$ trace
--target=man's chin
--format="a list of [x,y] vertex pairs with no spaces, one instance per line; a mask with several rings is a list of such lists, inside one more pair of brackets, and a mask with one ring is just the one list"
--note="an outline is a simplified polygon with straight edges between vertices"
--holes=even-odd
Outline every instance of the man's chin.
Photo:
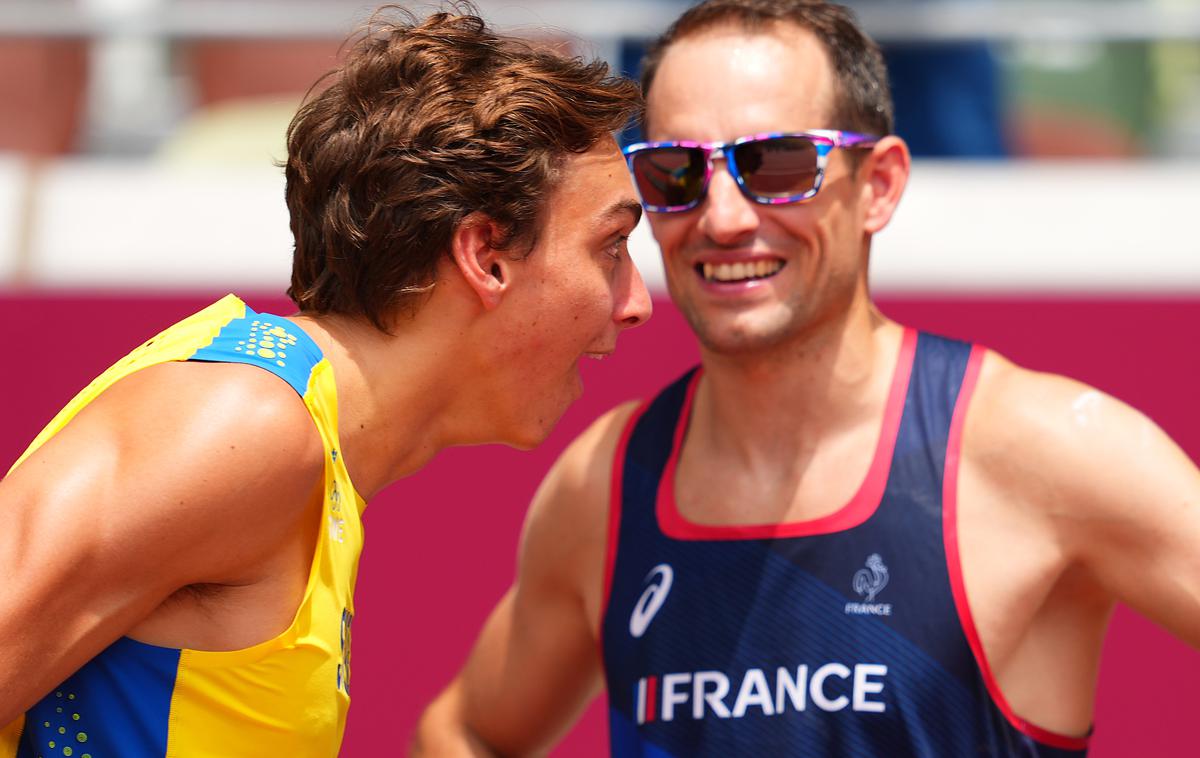
[[684,315],[698,340],[706,351],[713,354],[737,356],[772,350],[794,339],[805,331],[805,325],[802,321],[803,314],[798,314],[795,309],[777,303],[774,307],[763,307],[735,312],[701,312],[697,309],[684,310]]
[[697,338],[707,352],[722,355],[745,355],[774,348],[787,341],[788,335],[784,330],[776,329],[770,330],[736,327],[732,328],[706,329],[696,330]]
[[552,415],[546,415],[531,421],[527,428],[523,429],[506,439],[503,444],[515,449],[525,451],[533,450],[542,444],[551,434],[565,413],[570,404],[566,404]]

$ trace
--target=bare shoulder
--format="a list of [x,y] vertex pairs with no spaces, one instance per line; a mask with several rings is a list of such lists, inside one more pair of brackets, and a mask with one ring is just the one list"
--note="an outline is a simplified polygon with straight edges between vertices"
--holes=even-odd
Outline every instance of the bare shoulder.
[[603,415],[569,445],[545,477],[530,507],[522,537],[520,562],[521,583],[546,581],[559,585],[560,589],[581,595],[590,617],[597,612],[602,588],[602,575],[608,532],[613,464],[621,438],[639,404],[632,402],[617,407]]
[[[606,506],[614,457],[621,438],[630,419],[639,406],[637,402],[630,402],[610,410],[594,422],[570,444],[556,462],[542,483],[534,505],[541,506],[544,499],[546,509],[561,501],[575,502],[581,499],[588,502],[600,501]],[[583,515],[576,511],[574,515]]]
[[[120,381],[82,410],[66,427],[20,466],[5,483],[25,494],[24,501],[52,511],[86,507],[88,520],[125,525],[123,541],[138,535],[170,545],[205,544],[218,538],[224,549],[211,554],[204,564],[221,574],[219,555],[226,555],[227,570],[235,571],[240,556],[249,560],[290,528],[289,519],[298,517],[324,463],[320,438],[302,401],[288,385],[263,370],[244,365],[211,363],[169,363],[144,369]],[[192,581],[220,582],[221,576],[209,576]]]
[[[967,421],[961,461],[975,483],[970,512],[981,527],[973,543],[976,568],[989,543],[1004,554],[993,573],[1008,587],[1019,586],[1011,560],[1014,549],[1021,552],[1020,569],[1035,578],[1024,585],[1034,594],[1057,577],[1075,578],[1067,591],[1073,608],[1085,611],[1082,629],[1102,629],[1112,598],[1127,603],[1193,645],[1200,645],[1200,563],[1195,546],[1200,540],[1200,469],[1152,420],[1126,404],[1084,384],[1066,378],[1027,371],[989,353]],[[1087,610],[1088,586],[1096,590],[1091,610]],[[1068,574],[1068,566],[1084,570]]]
[[967,416],[964,437],[964,458],[1010,492],[1027,495],[1022,501],[1062,510],[1064,515],[1086,515],[1080,511],[1116,505],[1120,497],[1139,487],[1147,475],[1185,470],[1186,457],[1153,421],[1129,405],[1097,389],[1067,377],[1025,369],[991,351],[984,360],[976,393]]
[[288,385],[258,369],[239,365],[184,363],[151,367],[119,381],[79,412],[67,425],[0,482],[0,508],[7,528],[0,531],[0,562],[7,576],[0,591],[0,724],[6,721],[117,638],[130,631],[179,588],[197,584],[247,585],[263,579],[279,547],[295,541],[323,464],[322,446],[305,408]]
[[582,537],[589,537],[607,522],[613,460],[621,437],[638,404],[632,402],[614,408],[599,418],[568,446],[545,477],[533,501],[526,526],[527,534],[548,521]]
[[117,418],[137,418],[137,427],[123,426],[126,435],[144,442],[151,437],[161,439],[172,447],[185,447],[195,444],[211,446],[219,439],[230,450],[246,449],[260,455],[267,454],[279,463],[305,451],[315,453],[319,461],[320,440],[304,402],[288,384],[275,375],[254,366],[231,363],[176,362],[158,365],[136,373],[116,384],[89,407]]

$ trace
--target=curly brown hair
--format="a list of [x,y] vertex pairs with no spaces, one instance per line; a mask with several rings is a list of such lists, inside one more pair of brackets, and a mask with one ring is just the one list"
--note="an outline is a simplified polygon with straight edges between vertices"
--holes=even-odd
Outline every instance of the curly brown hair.
[[894,129],[894,111],[884,59],[879,46],[860,29],[853,11],[841,5],[821,0],[707,0],[689,9],[649,46],[642,64],[642,91],[648,94],[663,57],[671,45],[681,39],[720,25],[733,23],[753,33],[769,31],[770,25],[781,22],[790,22],[814,34],[824,46],[833,65],[837,87],[833,123],[814,125],[810,128],[833,128],[865,132],[880,136],[891,134]]
[[623,127],[641,106],[635,83],[611,75],[607,64],[568,57],[492,31],[468,2],[459,2],[422,20],[403,8],[387,5],[349,43],[343,66],[328,75],[329,86],[308,98],[289,126],[286,197],[295,247],[290,296],[303,312],[359,315],[387,332],[396,314],[416,307],[422,294],[433,288],[438,262],[447,254],[454,229],[469,214],[482,211],[503,230],[493,247],[525,256],[534,246],[543,208],[566,156],[588,151],[604,137]]

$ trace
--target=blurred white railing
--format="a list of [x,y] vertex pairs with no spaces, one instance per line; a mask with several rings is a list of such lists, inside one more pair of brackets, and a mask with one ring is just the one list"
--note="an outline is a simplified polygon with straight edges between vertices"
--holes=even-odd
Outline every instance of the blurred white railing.
[[[970,39],[1127,41],[1132,40],[1200,39],[1200,6],[1191,0],[859,0],[852,3],[870,34],[883,41],[946,41]],[[240,37],[279,38],[342,36],[369,15],[375,4],[349,0],[7,0],[0,4],[0,35],[107,36],[136,34],[166,38]],[[654,36],[691,3],[681,0],[477,0],[479,9],[496,27],[528,29],[550,27],[590,40]],[[406,4],[431,8],[432,2]]]
[[[87,151],[111,154],[144,154],[168,134],[188,107],[186,91],[180,89],[172,46],[174,42],[204,39],[330,39],[331,54],[338,40],[365,21],[379,3],[359,0],[0,0],[0,46],[5,37],[40,36],[84,38],[89,44],[91,66],[81,143]],[[860,0],[853,2],[867,30],[882,41],[900,43],[987,40],[1012,43],[1038,42],[1066,46],[1116,41],[1165,40],[1200,41],[1200,0]],[[560,34],[580,40],[583,53],[619,63],[621,40],[654,37],[689,4],[688,0],[477,0],[481,12],[497,27],[525,35]],[[419,10],[438,6],[435,0],[403,2]]]
[[[1200,234],[1196,230],[1196,187],[1200,185],[1200,163],[946,163],[918,161],[904,199],[891,226],[877,237],[872,257],[874,287],[887,292],[1151,292],[1200,294]],[[144,162],[66,160],[31,168],[14,159],[0,159],[0,289],[73,287],[181,289],[204,287],[283,290],[289,278],[291,243],[280,172],[276,169],[170,167]],[[657,248],[643,222],[630,245],[652,288],[664,290]]]

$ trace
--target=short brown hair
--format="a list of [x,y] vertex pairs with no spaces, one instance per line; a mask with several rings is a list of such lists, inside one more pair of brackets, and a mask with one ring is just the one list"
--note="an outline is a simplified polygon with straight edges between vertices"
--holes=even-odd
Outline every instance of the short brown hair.
[[503,238],[492,242],[497,249],[533,248],[545,199],[554,185],[557,169],[568,154],[587,152],[605,136],[624,126],[641,105],[638,87],[630,81],[610,75],[607,63],[571,58],[492,32],[469,3],[459,2],[422,20],[403,8],[385,7],[350,44],[343,66],[329,75],[332,83],[306,101],[289,126],[286,197],[295,247],[290,297],[305,312],[362,315],[385,332],[398,308],[415,307],[417,298],[430,287],[456,227],[470,212],[484,212],[501,226]]
[[826,48],[835,72],[836,82],[834,124],[809,125],[813,128],[833,128],[870,133],[879,136],[891,134],[894,128],[894,113],[884,60],[878,45],[861,30],[852,11],[843,6],[820,0],[707,0],[687,10],[649,47],[642,65],[642,91],[647,96],[667,48],[680,39],[723,24],[739,24],[750,32],[769,31],[771,25],[781,22],[790,22],[814,34]]

